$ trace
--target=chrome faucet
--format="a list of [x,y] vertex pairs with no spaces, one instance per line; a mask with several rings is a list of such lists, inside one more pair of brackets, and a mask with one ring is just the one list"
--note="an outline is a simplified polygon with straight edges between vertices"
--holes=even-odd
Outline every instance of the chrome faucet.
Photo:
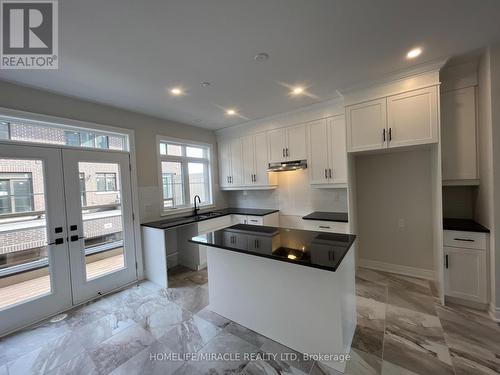
[[197,199],[198,197],[198,201],[201,206],[201,199],[199,195],[195,195],[194,200],[194,214],[195,216],[198,215],[199,207],[197,205]]

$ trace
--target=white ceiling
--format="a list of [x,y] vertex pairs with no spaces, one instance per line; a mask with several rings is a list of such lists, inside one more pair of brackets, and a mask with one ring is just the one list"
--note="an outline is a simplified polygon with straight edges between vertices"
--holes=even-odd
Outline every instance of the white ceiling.
[[[64,0],[59,2],[60,22],[60,68],[56,71],[0,71],[0,78],[73,96],[202,127],[216,129],[285,112],[316,102],[335,98],[336,90],[435,59],[459,54],[500,40],[500,0],[197,0]],[[284,84],[300,84],[308,86],[314,97],[290,97]],[[415,46],[420,46],[425,50],[420,57],[410,62],[405,59],[406,51]],[[182,85],[188,92],[184,97],[170,97],[169,88]],[[238,108],[243,117],[226,118],[223,108]],[[258,52],[267,52],[271,57],[268,61],[259,63],[252,58]],[[213,84],[206,89],[200,86],[201,81],[209,81]]]

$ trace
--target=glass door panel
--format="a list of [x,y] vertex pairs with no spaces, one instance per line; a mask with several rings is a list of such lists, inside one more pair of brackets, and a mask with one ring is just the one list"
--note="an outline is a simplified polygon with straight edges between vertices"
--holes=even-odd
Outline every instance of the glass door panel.
[[0,334],[6,333],[17,328],[71,306],[71,295],[69,285],[68,247],[65,238],[66,228],[64,204],[60,203],[60,197],[64,195],[60,150],[37,147],[2,145],[0,149]]
[[123,244],[123,222],[121,198],[121,185],[120,164],[116,163],[78,162],[80,180],[83,175],[83,190],[85,206],[82,204],[81,214],[83,223],[85,260],[86,266],[86,280],[90,280],[116,271],[125,267],[125,262]]
[[122,286],[137,279],[135,257],[134,235],[132,214],[129,157],[127,153],[91,151],[63,150],[64,175],[66,187],[66,201],[69,232],[70,259],[72,274],[73,302],[79,303]]

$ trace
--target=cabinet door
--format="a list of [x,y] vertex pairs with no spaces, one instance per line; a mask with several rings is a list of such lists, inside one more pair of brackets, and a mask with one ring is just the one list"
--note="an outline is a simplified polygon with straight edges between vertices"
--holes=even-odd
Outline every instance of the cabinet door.
[[[330,161],[331,177],[330,182],[341,184],[347,184],[347,163],[346,140],[346,130],[344,116],[337,116],[328,119],[329,124],[330,154]],[[329,172],[329,178],[330,176],[330,170]]]
[[475,87],[466,88],[442,93],[441,98],[441,124],[442,166],[443,180],[473,180],[478,179],[477,168],[477,149],[476,126],[476,108]]
[[311,184],[323,184],[329,182],[328,175],[329,161],[328,140],[327,119],[312,122],[307,125],[308,129],[309,155],[308,165],[310,181]]
[[288,128],[287,129],[287,145],[286,150],[287,160],[307,160],[307,134],[305,125],[300,125]]
[[242,155],[241,138],[236,138],[231,140],[231,181],[230,186],[238,186],[243,185],[243,166]]
[[286,160],[285,152],[286,144],[286,134],[285,129],[280,129],[272,130],[267,133],[268,138],[269,150],[269,162],[280,162]]
[[445,295],[451,296],[482,303],[487,303],[486,264],[486,252],[482,250],[469,249],[448,247],[444,247],[445,261]]
[[255,168],[254,172],[255,174],[255,178],[254,185],[265,186],[269,185],[268,164],[268,157],[267,138],[266,133],[261,133],[254,136],[254,146],[255,164]]
[[416,145],[438,142],[438,114],[437,87],[431,87],[412,91],[388,97],[387,100],[387,117],[389,136],[389,147],[396,147]]
[[387,127],[387,103],[386,98],[384,98],[345,107],[346,109],[347,131],[347,148],[349,152],[381,149],[387,147],[386,137],[383,137]]
[[218,142],[219,167],[219,178],[221,187],[226,187],[230,185],[229,180],[231,173],[231,150],[230,143],[227,139],[222,141]]
[[255,159],[254,148],[254,136],[248,136],[241,138],[242,160],[242,174],[243,172],[242,179],[244,185],[250,185],[254,184],[253,177],[255,173],[255,167],[254,163]]

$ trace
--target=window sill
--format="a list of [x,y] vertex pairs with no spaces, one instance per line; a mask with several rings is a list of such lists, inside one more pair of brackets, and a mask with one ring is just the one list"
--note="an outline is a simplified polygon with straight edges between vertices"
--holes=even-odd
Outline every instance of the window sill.
[[[168,216],[174,216],[179,214],[193,212],[194,208],[194,206],[189,206],[191,207],[186,207],[164,211],[159,215],[163,217]],[[199,206],[200,210],[212,209],[217,207],[213,204],[208,205]]]

